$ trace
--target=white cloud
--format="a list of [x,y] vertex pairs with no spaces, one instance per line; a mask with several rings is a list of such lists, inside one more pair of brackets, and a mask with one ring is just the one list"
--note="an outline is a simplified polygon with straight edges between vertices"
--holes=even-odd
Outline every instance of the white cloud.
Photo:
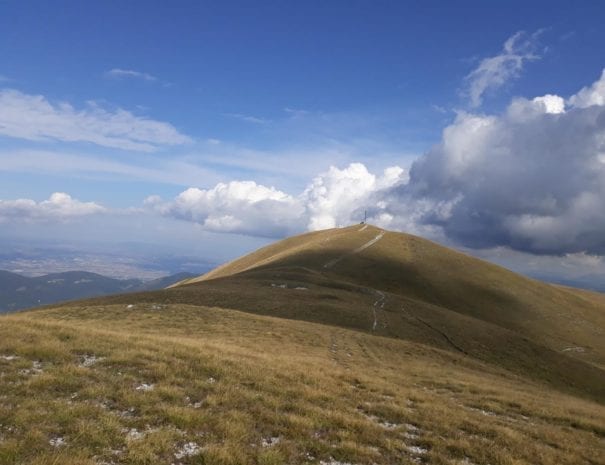
[[112,111],[107,110],[90,101],[84,109],[78,110],[64,101],[53,104],[41,95],[29,95],[15,90],[5,89],[0,91],[0,134],[16,138],[39,141],[52,140],[67,142],[87,142],[101,146],[129,150],[150,152],[166,145],[176,145],[191,142],[190,138],[180,133],[170,124],[135,115],[123,109]]
[[126,78],[135,79],[139,79],[147,81],[157,81],[156,77],[147,73],[131,70],[125,69],[115,68],[106,72],[105,75],[106,77],[114,79],[122,79]]
[[373,196],[406,180],[407,173],[399,167],[387,168],[381,177],[371,174],[363,164],[353,163],[343,170],[333,167],[326,172],[316,176],[300,195],[294,196],[270,187],[263,186],[251,181],[236,181],[218,184],[211,189],[188,188],[171,202],[164,202],[157,196],[149,197],[145,202],[148,207],[164,215],[198,223],[207,231],[239,233],[265,237],[280,237],[309,229],[314,230],[347,225],[358,222],[362,219],[364,209],[379,209]]
[[270,120],[264,118],[248,115],[237,113],[225,113],[224,116],[226,116],[237,119],[247,122],[257,124],[266,124],[270,122]]
[[176,185],[181,186],[194,184],[201,179],[211,182],[218,182],[223,178],[218,172],[200,165],[200,164],[177,158],[155,157],[149,154],[131,155],[128,160],[118,161],[88,154],[75,154],[56,151],[24,150],[7,150],[0,152],[0,172],[38,173],[63,176],[68,175],[83,178],[100,178],[104,179],[109,176],[116,180],[142,180]]
[[182,192],[171,202],[162,202],[158,196],[149,197],[145,202],[147,206],[164,215],[201,224],[205,230],[217,232],[229,232],[268,237],[280,237],[298,230],[299,219],[303,212],[297,200],[285,193],[270,187],[266,187],[251,181],[234,181],[229,183],[219,183],[214,188],[205,190],[194,188],[190,188]]
[[363,210],[377,208],[370,197],[378,191],[390,188],[396,184],[405,180],[407,175],[401,167],[393,167],[386,169],[382,177],[377,178],[374,174],[370,173],[362,163],[354,163],[341,170],[335,167],[330,167],[329,171],[315,177],[299,198],[307,211],[307,229],[312,230],[331,228],[357,222],[363,219]]
[[51,195],[49,199],[39,202],[29,199],[5,200],[0,200],[0,222],[7,221],[26,221],[63,220],[95,214],[101,213],[107,211],[104,207],[93,202],[82,202],[65,193],[56,192]]
[[392,190],[385,198],[388,204],[384,210],[398,220],[414,218],[413,226],[429,226],[455,243],[474,248],[505,246],[533,253],[554,254],[585,253],[605,255],[605,113],[605,107],[596,96],[600,91],[602,78],[567,100],[571,106],[566,112],[564,99],[555,95],[548,95],[531,100],[520,98],[514,100],[502,115],[479,115],[460,113],[454,122],[444,130],[441,142],[412,165],[409,184]]
[[466,76],[467,87],[466,92],[472,107],[477,107],[481,105],[486,92],[494,90],[504,85],[511,80],[517,78],[520,74],[526,61],[535,60],[540,57],[535,53],[536,44],[536,40],[541,31],[539,31],[529,36],[523,32],[518,32],[505,41],[501,53],[492,57],[484,58],[474,70]]
[[532,102],[542,105],[545,113],[557,114],[565,112],[565,101],[562,97],[555,95],[549,94],[539,97],[533,98]]
[[576,94],[569,98],[569,103],[576,108],[586,108],[594,105],[601,106],[605,105],[605,68],[602,72],[600,79],[593,83],[591,86],[585,87]]

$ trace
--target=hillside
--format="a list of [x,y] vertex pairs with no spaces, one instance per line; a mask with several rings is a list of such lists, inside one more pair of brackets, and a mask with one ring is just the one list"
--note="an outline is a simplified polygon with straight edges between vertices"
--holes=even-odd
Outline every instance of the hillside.
[[539,282],[415,236],[385,231],[369,225],[314,232],[285,239],[218,268],[200,277],[184,281],[167,290],[130,297],[108,297],[100,303],[164,302],[214,306],[344,327],[431,345],[437,348],[462,353],[526,376],[548,382],[559,388],[605,399],[605,307],[603,295]]
[[197,278],[183,281],[170,289],[90,299],[3,316],[0,325],[0,464],[243,464],[315,463],[319,465],[417,463],[473,465],[576,464],[596,465],[605,462],[605,295],[541,283],[413,236],[359,225],[311,233],[282,240]]
[[114,279],[94,273],[75,271],[49,274],[37,277],[27,277],[6,271],[0,270],[0,313],[77,299],[128,292],[162,289],[192,275],[188,273],[181,273],[146,282],[138,279]]

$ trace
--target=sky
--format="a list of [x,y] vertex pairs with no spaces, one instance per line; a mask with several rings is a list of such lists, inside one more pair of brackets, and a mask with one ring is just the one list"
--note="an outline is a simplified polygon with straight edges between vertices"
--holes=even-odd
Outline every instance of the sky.
[[8,250],[16,240],[44,244],[79,244],[82,250],[142,243],[166,254],[189,254],[216,264],[288,235],[360,222],[366,209],[370,222],[386,228],[417,234],[531,275],[564,281],[589,279],[592,285],[605,286],[605,58],[602,2],[423,2],[378,1],[142,2],[23,2],[0,0],[0,238]]

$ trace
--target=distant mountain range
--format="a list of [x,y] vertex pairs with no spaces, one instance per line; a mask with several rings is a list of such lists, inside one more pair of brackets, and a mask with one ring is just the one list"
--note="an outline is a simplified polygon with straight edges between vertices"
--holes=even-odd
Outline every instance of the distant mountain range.
[[195,274],[184,272],[149,281],[145,281],[138,279],[114,279],[99,274],[81,271],[72,271],[52,274],[36,277],[28,277],[7,271],[0,270],[0,313],[7,312],[71,300],[112,294],[155,290],[164,288],[182,280],[195,276]]

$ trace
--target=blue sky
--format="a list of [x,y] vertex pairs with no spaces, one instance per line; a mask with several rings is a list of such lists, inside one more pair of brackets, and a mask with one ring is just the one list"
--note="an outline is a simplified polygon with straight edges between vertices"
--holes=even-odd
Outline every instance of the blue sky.
[[[0,237],[65,240],[75,236],[111,242],[128,238],[166,245],[173,236],[190,245],[201,238],[210,245],[198,251],[220,261],[272,239],[309,229],[344,225],[359,218],[359,209],[370,209],[373,222],[391,228],[413,232],[526,271],[529,256],[539,271],[570,260],[593,267],[586,273],[605,273],[601,259],[605,246],[599,240],[601,217],[588,214],[581,205],[602,195],[600,166],[602,126],[599,121],[601,72],[605,66],[603,17],[605,8],[601,2],[584,2],[579,7],[567,2],[255,2],[21,2],[0,0]],[[590,144],[572,146],[572,135],[557,145],[567,150],[556,157],[548,146],[562,131],[589,131]],[[538,104],[542,109],[531,136],[523,132],[521,124]],[[521,199],[507,193],[517,183],[536,186]],[[547,167],[577,168],[581,176],[561,178]],[[495,176],[498,166],[516,166],[525,175]],[[528,152],[502,141],[525,139]],[[465,176],[453,165],[465,159]],[[563,105],[565,111],[554,111],[551,103]],[[547,94],[556,100],[532,100]],[[472,128],[490,126],[489,133]]]

